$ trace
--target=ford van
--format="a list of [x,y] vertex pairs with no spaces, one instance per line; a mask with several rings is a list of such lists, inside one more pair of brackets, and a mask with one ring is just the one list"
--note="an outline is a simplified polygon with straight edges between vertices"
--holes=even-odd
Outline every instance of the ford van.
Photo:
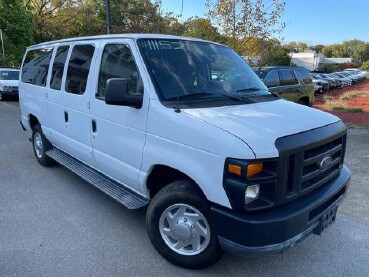
[[28,132],[36,159],[42,166],[50,166],[56,162],[64,166],[129,209],[147,208],[146,223],[149,238],[157,252],[170,262],[178,266],[197,269],[212,265],[220,259],[224,251],[242,255],[251,255],[283,252],[311,234],[320,234],[335,221],[337,210],[347,192],[351,173],[344,164],[347,131],[345,125],[336,116],[282,99],[267,88],[243,59],[234,50],[219,44],[197,39],[162,35],[122,34],[68,39],[44,43],[28,47],[23,59],[19,86],[22,128]]

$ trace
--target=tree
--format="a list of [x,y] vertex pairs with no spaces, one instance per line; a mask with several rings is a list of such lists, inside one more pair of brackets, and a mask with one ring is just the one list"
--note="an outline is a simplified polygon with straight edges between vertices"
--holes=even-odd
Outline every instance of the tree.
[[106,33],[106,19],[105,0],[28,0],[30,8],[34,15],[37,26],[37,32],[35,38],[36,42],[48,41],[70,37],[94,35]]
[[[29,12],[24,5],[23,1],[6,0],[2,0],[0,3],[0,27],[4,32],[4,40],[6,47],[6,53],[9,66],[19,66],[26,47],[33,44],[34,28],[34,24],[32,16]],[[1,58],[2,64],[2,54],[0,60]]]
[[248,0],[206,0],[206,6],[208,9],[208,16],[211,21],[215,23],[228,38],[228,45],[235,49],[236,51],[240,51],[247,43],[250,39],[255,38],[267,39],[275,35],[280,33],[285,26],[285,24],[280,22],[280,18],[284,10],[285,3],[278,0],[256,0],[252,1]]
[[292,52],[294,53],[303,52],[307,50],[309,48],[307,44],[303,42],[289,42],[289,43],[284,45],[283,47],[290,53]]
[[369,68],[369,60],[364,62],[363,61],[361,68],[363,70],[368,70]]
[[351,41],[346,41],[340,44],[335,44],[327,46],[322,49],[322,53],[327,57],[348,57],[355,58],[361,60],[369,60],[369,43],[363,41],[357,40],[349,40]]
[[249,60],[253,57],[258,57],[258,66],[284,65],[289,66],[291,61],[289,53],[281,44],[279,40],[275,39],[264,40],[257,38],[252,38],[248,43],[246,47],[242,53],[240,53],[244,56],[248,56]]
[[225,43],[226,42],[226,38],[219,33],[216,27],[214,27],[209,19],[207,19],[195,17],[196,18],[191,18],[187,20],[184,24],[184,31],[183,35],[185,36],[204,39],[205,40],[213,41],[221,43]]

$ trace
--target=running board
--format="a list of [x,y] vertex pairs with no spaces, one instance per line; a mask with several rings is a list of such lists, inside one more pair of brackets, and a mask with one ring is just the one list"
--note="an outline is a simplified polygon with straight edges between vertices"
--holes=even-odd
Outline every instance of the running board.
[[120,203],[129,209],[137,209],[142,207],[148,204],[149,200],[124,187],[124,186],[117,182],[107,177],[101,173],[84,164],[81,162],[62,151],[54,147],[46,152],[46,155],[73,172],[86,181],[102,191],[113,198]]

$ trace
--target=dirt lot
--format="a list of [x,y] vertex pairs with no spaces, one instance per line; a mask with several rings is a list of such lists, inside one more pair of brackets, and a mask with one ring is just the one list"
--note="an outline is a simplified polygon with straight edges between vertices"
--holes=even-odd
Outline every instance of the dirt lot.
[[[367,124],[365,125],[368,129],[369,125],[369,79],[367,79],[354,85],[340,89],[333,90],[323,94],[316,95],[314,107],[321,109],[334,114],[339,117],[347,124]],[[336,110],[329,110],[325,104],[327,97],[334,101],[338,101],[348,107],[348,109]],[[348,96],[349,93],[361,94],[360,96]],[[349,99],[342,99],[343,95],[345,95],[349,97],[343,97]]]

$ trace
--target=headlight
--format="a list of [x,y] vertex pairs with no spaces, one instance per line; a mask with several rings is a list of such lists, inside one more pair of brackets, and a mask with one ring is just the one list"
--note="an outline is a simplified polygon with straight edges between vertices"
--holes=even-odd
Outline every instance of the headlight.
[[259,184],[253,184],[255,185],[251,185],[247,186],[245,193],[245,204],[248,204],[259,198],[260,186]]
[[223,184],[228,197],[233,208],[239,210],[249,210],[247,211],[265,209],[274,206],[277,184],[278,159],[246,160],[228,158],[225,163]]

